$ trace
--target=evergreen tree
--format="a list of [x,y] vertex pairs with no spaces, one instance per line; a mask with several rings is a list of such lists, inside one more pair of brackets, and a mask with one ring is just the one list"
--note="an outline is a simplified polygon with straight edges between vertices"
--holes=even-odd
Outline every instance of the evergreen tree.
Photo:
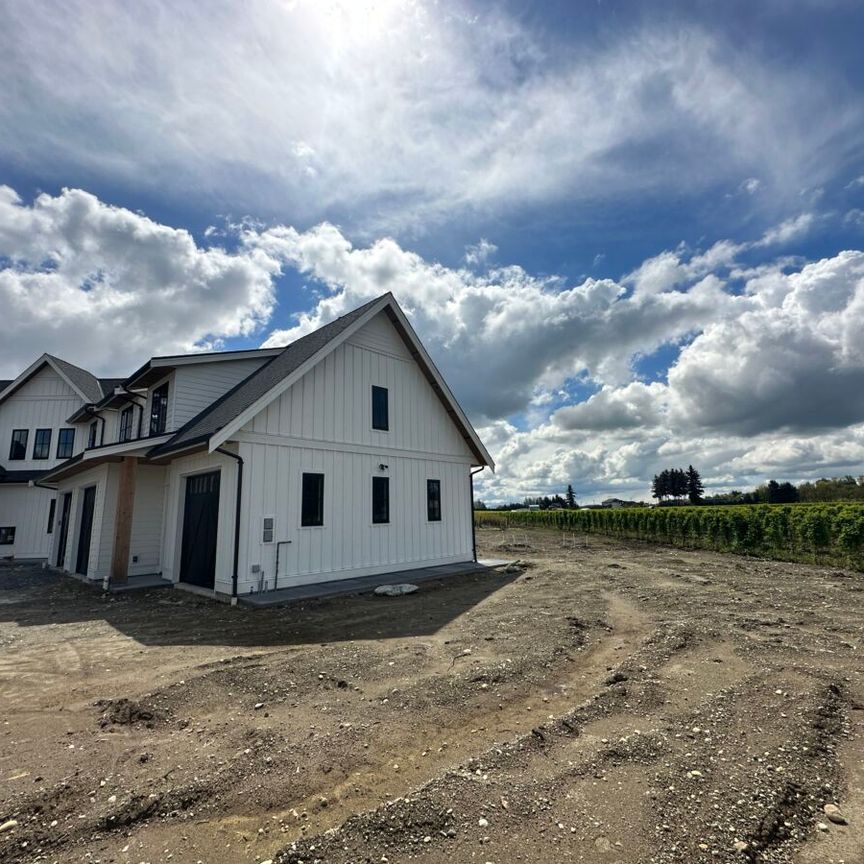
[[671,469],[670,474],[671,495],[677,499],[684,497],[688,494],[687,473],[682,469]]
[[701,503],[704,489],[699,472],[691,465],[689,465],[686,473],[687,481],[687,493],[691,504],[697,504]]
[[572,484],[568,484],[565,496],[566,506],[569,509],[575,509],[577,505],[575,494],[573,489]]

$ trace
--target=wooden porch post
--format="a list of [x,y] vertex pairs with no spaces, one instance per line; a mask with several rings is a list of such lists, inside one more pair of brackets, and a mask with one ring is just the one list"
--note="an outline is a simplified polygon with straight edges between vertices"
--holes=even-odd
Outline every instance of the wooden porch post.
[[137,473],[137,458],[126,455],[121,462],[114,532],[114,539],[110,578],[110,583],[125,583],[128,579],[128,570],[131,540],[131,534]]

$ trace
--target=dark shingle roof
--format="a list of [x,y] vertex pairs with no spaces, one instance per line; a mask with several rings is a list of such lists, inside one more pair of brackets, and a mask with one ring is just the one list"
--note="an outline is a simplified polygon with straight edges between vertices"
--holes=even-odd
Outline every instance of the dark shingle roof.
[[208,438],[217,432],[268,392],[283,379],[289,375],[366,313],[370,307],[380,301],[379,297],[290,344],[279,354],[263,365],[182,427],[169,441],[150,452],[149,457],[156,457]]
[[[50,356],[52,360],[63,373],[84,396],[88,402],[93,403],[97,402],[103,398],[104,394],[100,380],[86,370],[53,355],[45,355]],[[116,379],[101,379],[107,381]]]
[[21,483],[26,483],[32,480],[36,480],[46,472],[38,470],[17,470],[9,471],[0,466],[0,484]]
[[102,391],[103,397],[107,397],[108,395],[113,394],[114,389],[122,384],[127,379],[123,378],[99,378],[98,380]]
[[7,380],[3,379],[5,380],[0,380],[0,392],[1,392],[7,388],[12,382],[12,380]]

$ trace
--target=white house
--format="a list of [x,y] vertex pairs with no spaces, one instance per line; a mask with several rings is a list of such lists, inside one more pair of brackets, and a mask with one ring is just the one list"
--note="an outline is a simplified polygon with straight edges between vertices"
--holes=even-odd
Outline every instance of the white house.
[[391,294],[387,294],[283,348],[153,358],[93,403],[79,403],[66,419],[85,446],[41,476],[40,482],[56,489],[56,523],[48,556],[52,565],[106,585],[153,573],[178,585],[228,597],[300,585],[474,560],[472,497],[472,473],[494,463]]
[[44,354],[13,381],[0,381],[0,507],[0,558],[43,559],[48,557],[56,522],[54,491],[33,485],[47,471],[82,451],[86,443],[85,431],[67,419],[88,404],[99,401],[119,383],[119,379],[98,379],[90,373],[59,358]]

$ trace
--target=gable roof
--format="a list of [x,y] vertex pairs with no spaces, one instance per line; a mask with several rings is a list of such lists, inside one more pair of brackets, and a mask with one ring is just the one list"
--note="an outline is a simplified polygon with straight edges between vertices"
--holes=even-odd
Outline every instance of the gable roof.
[[99,379],[88,371],[56,356],[45,353],[26,369],[15,379],[10,382],[3,382],[7,385],[0,390],[0,403],[11,395],[46,365],[50,366],[86,403],[95,403],[102,399],[107,391],[102,388],[115,379]]
[[257,369],[192,419],[176,433],[174,437],[150,455],[157,455],[185,447],[208,438],[219,431],[332,340],[360,318],[379,299],[376,299],[290,344],[267,363]]
[[387,293],[295,341],[188,422],[167,442],[151,451],[149,458],[155,458],[207,441],[210,451],[214,450],[238,429],[340,344],[375,315],[385,310],[429,382],[480,464],[494,468],[494,462],[408,322],[392,294]]

